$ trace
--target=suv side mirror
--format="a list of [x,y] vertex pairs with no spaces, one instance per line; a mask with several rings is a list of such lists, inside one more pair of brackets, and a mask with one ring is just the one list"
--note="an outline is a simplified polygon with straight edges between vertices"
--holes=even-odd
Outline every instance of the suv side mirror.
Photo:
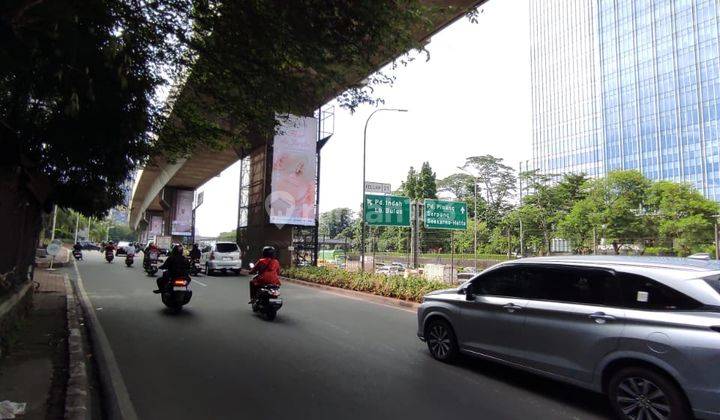
[[465,294],[465,297],[467,301],[474,301],[475,299],[475,295],[472,291],[471,288],[471,284],[467,285],[461,289],[461,292]]

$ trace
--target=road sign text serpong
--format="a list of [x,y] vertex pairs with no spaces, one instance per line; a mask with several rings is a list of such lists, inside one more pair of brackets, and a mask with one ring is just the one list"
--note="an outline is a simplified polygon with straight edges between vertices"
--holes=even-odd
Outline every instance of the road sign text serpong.
[[439,229],[462,230],[467,229],[467,206],[465,202],[460,202],[426,199],[424,204],[425,209],[424,216],[425,227],[431,229]]
[[406,197],[366,194],[364,206],[365,210],[365,219],[367,224],[373,226],[401,226],[410,227],[410,199]]

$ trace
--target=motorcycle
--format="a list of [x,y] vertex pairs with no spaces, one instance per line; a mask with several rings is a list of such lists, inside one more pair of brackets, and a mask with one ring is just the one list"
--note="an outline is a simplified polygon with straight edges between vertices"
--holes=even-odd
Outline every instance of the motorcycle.
[[191,276],[195,276],[199,275],[202,271],[202,267],[199,259],[193,259],[189,261],[190,265],[190,272]]
[[134,255],[130,254],[127,254],[125,259],[125,263],[127,267],[131,267],[133,265],[134,259]]
[[181,309],[183,305],[188,304],[192,296],[192,292],[189,285],[190,283],[190,277],[189,276],[182,278],[171,279],[160,293],[162,302],[169,308],[176,311]]
[[150,252],[147,259],[143,261],[144,268],[148,276],[155,276],[158,270],[158,252]]
[[[263,285],[257,292],[256,299],[251,303],[253,312],[259,313],[265,316],[268,321],[273,321],[275,318],[278,310],[282,307],[283,302],[279,292],[279,286],[275,285]],[[250,266],[251,270],[254,266],[251,262]]]
[[84,259],[83,258],[82,253],[80,250],[74,249],[72,252],[72,254],[76,261]]
[[108,263],[112,263],[112,262],[114,258],[114,254],[112,250],[107,250],[105,253],[105,258]]

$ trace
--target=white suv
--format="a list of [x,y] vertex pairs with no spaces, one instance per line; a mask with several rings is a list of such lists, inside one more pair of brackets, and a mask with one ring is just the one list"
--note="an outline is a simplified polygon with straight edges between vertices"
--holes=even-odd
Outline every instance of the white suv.
[[241,268],[241,258],[240,251],[236,243],[232,242],[218,242],[213,245],[209,245],[203,249],[200,262],[205,268],[205,272],[209,275],[216,271],[221,271],[224,273],[228,271],[232,271],[238,275]]

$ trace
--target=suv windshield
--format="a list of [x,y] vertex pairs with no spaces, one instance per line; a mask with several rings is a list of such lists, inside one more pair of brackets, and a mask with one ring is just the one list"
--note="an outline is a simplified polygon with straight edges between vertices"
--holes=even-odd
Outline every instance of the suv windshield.
[[216,251],[222,253],[236,252],[238,249],[237,245],[232,243],[220,243],[216,244]]

